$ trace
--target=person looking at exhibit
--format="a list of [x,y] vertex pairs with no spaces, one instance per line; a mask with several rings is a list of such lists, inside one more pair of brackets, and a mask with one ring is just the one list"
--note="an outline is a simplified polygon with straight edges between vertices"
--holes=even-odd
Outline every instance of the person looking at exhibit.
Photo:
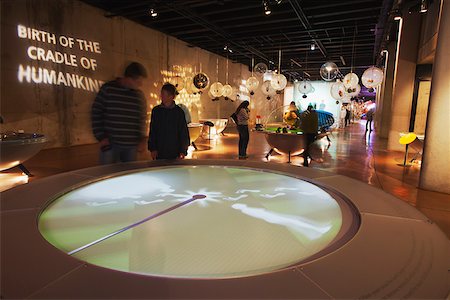
[[366,113],[366,133],[367,131],[371,132],[373,130],[372,128],[372,124],[375,112],[375,106],[376,105],[372,104],[368,111]]
[[176,87],[169,83],[167,83],[162,86],[160,95],[161,99],[161,104],[153,108],[151,115],[151,119],[148,143],[148,149],[151,153],[152,159],[182,159],[187,155],[187,151],[190,143],[190,138],[185,116],[183,109],[176,105],[174,100],[176,95]]
[[284,121],[288,124],[290,128],[299,128],[300,124],[300,112],[296,105],[294,101],[291,101],[287,111],[285,112],[284,117]]
[[310,104],[305,112],[302,113],[301,118],[301,127],[305,140],[305,148],[303,154],[304,159],[303,166],[307,167],[309,166],[308,157],[311,158],[310,154],[310,150],[311,144],[315,141],[318,131],[318,116],[312,105]]
[[237,128],[239,135],[238,149],[239,155],[239,159],[248,159],[247,153],[247,149],[249,141],[249,131],[248,127],[249,113],[250,111],[248,107],[249,105],[249,101],[243,101],[238,107],[235,112],[237,119]]
[[93,133],[100,146],[100,164],[106,164],[134,161],[137,159],[137,152],[145,150],[145,136],[146,102],[144,94],[140,89],[147,74],[145,67],[138,62],[132,62],[126,68],[124,72],[124,77],[117,78],[104,84],[100,89],[94,101],[91,111],[91,122]]

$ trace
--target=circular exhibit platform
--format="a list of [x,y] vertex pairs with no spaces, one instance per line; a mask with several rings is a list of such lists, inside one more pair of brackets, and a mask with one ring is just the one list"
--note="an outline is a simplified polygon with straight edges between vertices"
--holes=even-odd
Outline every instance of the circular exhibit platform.
[[38,180],[2,193],[2,272],[9,275],[2,278],[2,298],[296,298],[445,298],[448,293],[448,278],[450,243],[440,229],[413,207],[377,189],[350,178],[322,171],[286,165],[257,162],[224,160],[180,160],[128,163],[83,169]]

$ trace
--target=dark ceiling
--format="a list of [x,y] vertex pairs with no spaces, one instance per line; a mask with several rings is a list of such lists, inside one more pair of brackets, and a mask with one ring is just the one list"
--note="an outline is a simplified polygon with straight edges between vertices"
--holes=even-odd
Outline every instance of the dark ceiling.
[[[279,48],[282,50],[282,72],[291,79],[300,78],[306,72],[313,78],[318,78],[320,66],[326,61],[334,61],[344,74],[350,71],[352,64],[357,73],[375,63],[383,37],[387,16],[392,7],[392,0],[300,0],[267,0],[272,14],[265,15],[263,1],[259,0],[171,0],[150,1],[116,0],[82,0],[87,3],[103,9],[106,17],[122,16],[141,24],[173,36],[190,44],[230,58],[230,59],[250,66],[252,57],[258,62],[274,62],[277,68]],[[153,18],[149,12],[152,7],[159,15]],[[311,50],[311,44],[315,44],[315,50]],[[224,50],[225,46],[232,51]]]

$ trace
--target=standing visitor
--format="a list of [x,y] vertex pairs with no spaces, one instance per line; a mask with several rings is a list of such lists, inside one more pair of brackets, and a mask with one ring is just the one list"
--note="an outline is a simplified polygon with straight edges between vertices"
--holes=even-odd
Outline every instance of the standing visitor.
[[96,97],[92,106],[91,117],[91,121],[93,133],[100,145],[100,164],[106,164],[134,161],[137,159],[137,151],[143,151],[145,148],[145,135],[146,103],[144,95],[140,89],[143,84],[143,80],[147,77],[146,69],[140,63],[134,62],[127,66],[124,73],[124,77],[105,83],[100,89]]
[[367,118],[366,125],[366,132],[369,131],[371,132],[373,130],[372,128],[372,124],[375,112],[375,107],[372,107],[367,111],[366,116],[366,120]]
[[174,159],[179,158],[183,159],[187,154],[187,150],[190,143],[190,139],[184,111],[179,106],[175,104],[176,89],[174,85],[166,82],[161,89],[161,104],[153,108],[151,118],[148,146],[152,159]]
[[304,161],[303,166],[309,167],[308,157],[311,158],[310,153],[310,149],[311,145],[315,140],[317,135],[318,129],[318,113],[314,110],[312,105],[309,105],[306,111],[302,114],[301,119],[301,125],[304,137],[305,137],[305,149],[303,153]]
[[239,142],[238,146],[239,152],[239,159],[248,159],[247,153],[247,149],[249,141],[249,131],[248,127],[249,113],[249,101],[243,101],[238,107],[235,112],[235,114],[237,117],[237,128],[239,135]]

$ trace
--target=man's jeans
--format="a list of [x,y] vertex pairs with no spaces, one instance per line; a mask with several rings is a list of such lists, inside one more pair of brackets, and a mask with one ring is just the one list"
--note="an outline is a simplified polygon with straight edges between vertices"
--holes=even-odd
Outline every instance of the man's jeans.
[[113,144],[111,144],[111,149],[104,151],[100,151],[100,164],[104,165],[106,164],[110,164],[118,162],[129,162],[137,160],[137,145],[133,146],[128,146]]

